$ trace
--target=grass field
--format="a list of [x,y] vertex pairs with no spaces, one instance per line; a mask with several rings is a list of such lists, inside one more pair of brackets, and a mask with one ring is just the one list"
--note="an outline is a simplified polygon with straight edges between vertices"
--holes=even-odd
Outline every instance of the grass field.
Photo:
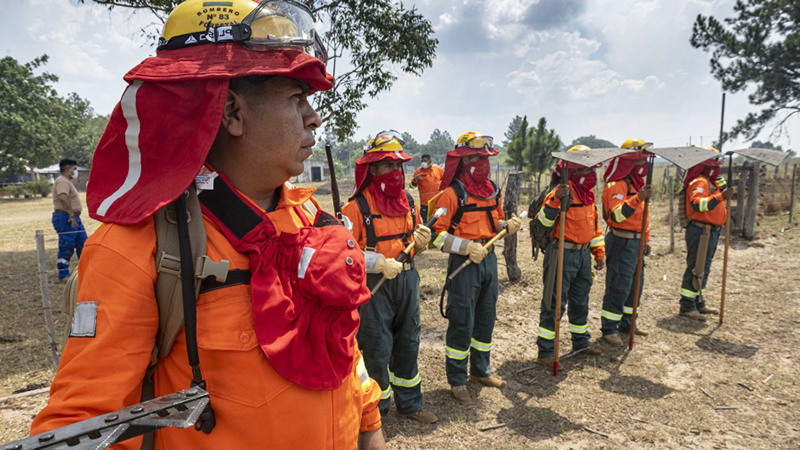
[[[800,391],[797,380],[800,339],[796,330],[800,321],[800,229],[788,224],[787,215],[761,217],[755,242],[734,240],[730,252],[725,324],[701,324],[677,317],[680,281],[685,259],[681,232],[676,232],[676,251],[670,255],[666,203],[658,200],[653,205],[653,255],[647,260],[646,279],[639,323],[652,334],[638,339],[632,352],[599,344],[605,353],[598,357],[577,356],[564,360],[558,377],[542,367],[534,367],[542,268],[530,258],[530,242],[524,227],[520,234],[519,258],[523,273],[521,281],[510,285],[501,264],[501,291],[493,343],[492,364],[495,372],[509,383],[503,391],[470,385],[469,389],[476,402],[467,408],[452,401],[444,372],[444,339],[447,323],[438,313],[439,294],[444,278],[446,256],[431,250],[420,256],[422,327],[420,364],[426,408],[439,416],[437,425],[423,425],[398,418],[394,410],[383,421],[391,449],[598,449],[684,448],[785,449],[800,448]],[[1,202],[4,211],[0,223],[0,396],[48,385],[54,374],[45,328],[37,275],[34,229],[47,231],[49,275],[59,331],[65,326],[60,313],[60,290],[55,271],[55,240],[49,220],[52,199]],[[45,405],[47,394],[0,402],[0,443],[25,436],[35,413]],[[598,273],[591,293],[589,327],[594,339],[599,337],[600,309],[605,274]],[[718,306],[721,280],[722,252],[721,246],[709,280],[709,305]],[[562,321],[562,354],[570,350],[569,334]],[[330,198],[326,194],[318,199],[330,207]],[[97,224],[86,219],[87,229],[93,230]]]

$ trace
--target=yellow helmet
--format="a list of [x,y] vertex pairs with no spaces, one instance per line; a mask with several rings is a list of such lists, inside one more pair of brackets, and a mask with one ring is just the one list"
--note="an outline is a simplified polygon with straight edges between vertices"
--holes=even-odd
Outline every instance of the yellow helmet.
[[376,134],[376,136],[368,141],[363,148],[365,153],[376,152],[402,152],[404,141],[400,133],[395,130],[385,130]]
[[264,2],[257,0],[230,0],[220,1],[198,0],[187,0],[176,7],[169,16],[165,24],[159,43],[158,50],[178,49],[200,44],[240,42],[248,49],[263,51],[282,48],[297,48],[311,54],[324,62],[328,59],[325,48],[314,28],[314,20],[310,11],[305,5],[291,0]]
[[634,149],[640,152],[643,150],[652,146],[652,143],[645,142],[645,141],[638,138],[630,138],[622,144],[621,148],[626,149]]
[[584,151],[591,150],[590,147],[583,145],[576,145],[567,150],[568,152],[579,151]]

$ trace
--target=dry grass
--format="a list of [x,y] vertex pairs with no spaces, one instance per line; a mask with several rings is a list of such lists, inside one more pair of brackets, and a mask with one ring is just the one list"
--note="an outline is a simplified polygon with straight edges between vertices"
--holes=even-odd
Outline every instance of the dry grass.
[[[431,250],[419,258],[423,331],[420,358],[425,407],[441,417],[437,425],[423,425],[401,419],[393,412],[383,421],[391,449],[521,448],[556,449],[722,448],[771,449],[800,447],[800,393],[796,385],[800,338],[795,330],[800,323],[800,229],[788,225],[786,215],[762,217],[756,242],[735,241],[731,249],[725,324],[718,328],[715,322],[703,326],[677,317],[678,294],[685,256],[680,232],[676,237],[676,254],[669,254],[669,234],[663,218],[668,213],[664,200],[654,205],[653,256],[649,259],[640,322],[652,335],[637,339],[633,352],[601,346],[605,353],[599,357],[577,356],[564,361],[558,377],[540,366],[527,371],[536,355],[536,336],[541,288],[541,263],[530,260],[530,242],[524,231],[520,234],[519,255],[524,275],[520,282],[510,285],[501,265],[501,292],[494,338],[493,365],[495,372],[509,382],[504,391],[470,386],[470,392],[477,400],[472,407],[460,407],[450,396],[444,372],[444,336],[447,322],[438,315],[439,294],[444,277],[446,256]],[[50,199],[3,203],[5,213],[0,223],[0,285],[0,397],[33,384],[49,382],[53,373],[41,309],[33,236],[34,228],[49,230]],[[0,443],[25,436],[33,415],[45,404],[46,395],[0,403]],[[597,339],[604,276],[599,273],[591,293],[590,331]],[[721,246],[708,285],[710,304],[717,307],[721,282],[722,252]],[[54,276],[55,242],[48,243],[52,292],[60,291]],[[562,327],[562,353],[570,348],[569,333]],[[328,195],[319,199],[330,206]]]

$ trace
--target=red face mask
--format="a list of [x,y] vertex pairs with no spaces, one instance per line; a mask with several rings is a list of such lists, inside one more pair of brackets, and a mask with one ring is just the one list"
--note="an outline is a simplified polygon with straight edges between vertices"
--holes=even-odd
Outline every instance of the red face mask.
[[488,158],[481,158],[469,164],[464,167],[464,169],[469,176],[477,183],[482,183],[488,180],[490,172],[490,163]]
[[597,182],[597,176],[596,172],[591,172],[586,174],[580,175],[573,175],[571,178],[575,184],[580,186],[583,190],[591,190],[596,186]]
[[404,187],[404,183],[403,172],[400,170],[395,170],[373,178],[372,184],[374,188],[380,191],[388,197],[397,198],[403,195]]

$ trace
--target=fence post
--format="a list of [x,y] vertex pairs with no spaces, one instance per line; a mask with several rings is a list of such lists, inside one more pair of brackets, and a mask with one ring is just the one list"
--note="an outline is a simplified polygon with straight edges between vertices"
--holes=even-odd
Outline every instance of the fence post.
[[[504,203],[503,208],[506,220],[510,218],[512,214],[516,212],[519,194],[519,189],[523,176],[523,172],[509,172],[504,197]],[[507,273],[509,280],[513,282],[519,280],[522,272],[517,262],[517,235],[515,234],[504,238],[504,242],[503,255],[505,259]]]
[[735,225],[736,223],[736,228],[732,228],[732,231],[736,231],[739,235],[743,235],[744,230],[745,208],[748,191],[747,190],[747,181],[752,167],[748,161],[739,166],[738,177],[738,184],[736,193],[737,197],[736,207],[737,206]]
[[50,341],[51,352],[56,370],[59,364],[58,346],[56,341],[54,323],[53,319],[50,299],[49,286],[47,276],[47,268],[44,241],[44,235],[43,230],[36,230],[35,234],[36,240],[38,259],[38,272],[43,305],[43,310],[47,329]]
[[753,239],[755,235],[755,226],[757,214],[757,209],[759,193],[760,162],[754,162],[752,166],[750,176],[748,179],[748,197],[746,207],[746,216],[743,225],[744,237],[749,240]]
[[795,185],[797,173],[797,164],[793,165],[791,184],[790,204],[789,217],[789,224],[793,223],[794,206],[795,200]]
[[[668,180],[668,184],[667,188],[669,192],[669,202],[670,206],[669,213],[670,237],[670,253],[674,253],[675,249],[674,215],[675,208],[674,201],[674,181],[671,175]],[[683,204],[682,207],[686,207]]]

